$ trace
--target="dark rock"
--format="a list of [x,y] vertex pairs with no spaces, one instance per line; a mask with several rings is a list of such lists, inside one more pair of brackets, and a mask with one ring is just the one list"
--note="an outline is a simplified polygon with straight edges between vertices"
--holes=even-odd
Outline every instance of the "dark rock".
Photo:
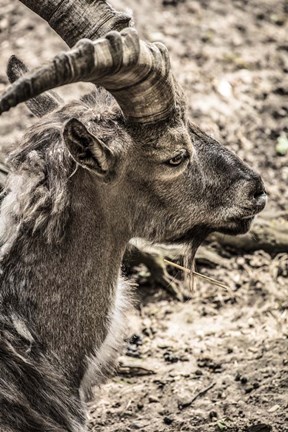
[[173,419],[171,417],[165,416],[163,419],[164,424],[169,425],[171,425],[173,423]]
[[248,378],[244,376],[243,375],[240,379],[241,384],[243,384],[243,385],[247,384],[248,380]]
[[251,393],[254,389],[255,388],[251,385],[249,386],[245,389],[245,393],[247,394]]
[[165,353],[164,351],[163,357],[166,362],[171,363],[175,363],[179,361],[179,357],[175,355],[171,352],[170,351],[166,351]]
[[211,412],[210,410],[209,416],[210,420],[216,420],[214,419],[218,418],[218,413],[216,411],[212,410]]
[[218,373],[222,371],[222,366],[221,364],[216,362],[212,359],[207,357],[203,357],[205,358],[198,359],[197,362],[198,367],[203,368],[207,368],[210,370],[215,373]]
[[138,346],[143,344],[141,336],[137,334],[133,334],[130,339],[129,342],[129,344]]

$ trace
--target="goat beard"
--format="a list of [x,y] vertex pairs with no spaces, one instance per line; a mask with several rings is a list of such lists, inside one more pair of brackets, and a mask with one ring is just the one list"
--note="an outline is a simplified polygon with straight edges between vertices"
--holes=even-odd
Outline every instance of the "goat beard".
[[207,237],[211,233],[211,229],[202,226],[201,228],[193,230],[193,235],[192,239],[188,242],[186,240],[185,245],[186,251],[183,260],[183,266],[190,270],[190,272],[185,273],[185,282],[191,291],[193,291],[195,286],[195,278],[194,274],[195,266],[195,258],[197,251]]

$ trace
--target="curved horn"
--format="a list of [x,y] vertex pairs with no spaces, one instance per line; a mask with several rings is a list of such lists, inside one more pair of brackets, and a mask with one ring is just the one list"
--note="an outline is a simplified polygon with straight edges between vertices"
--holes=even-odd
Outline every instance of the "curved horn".
[[130,26],[131,16],[114,10],[105,0],[20,0],[23,4],[40,16],[49,24],[70,47],[74,46],[76,42],[83,38],[94,40],[104,36],[109,32],[113,30],[119,31]]
[[[48,113],[53,111],[58,108],[64,102],[56,93],[52,91],[27,101],[26,104],[29,109],[35,116],[40,117],[44,116]],[[10,84],[14,82],[26,73],[28,72],[28,68],[26,66],[19,58],[12,54],[8,62],[7,69],[7,74]]]
[[34,97],[45,91],[62,85],[79,81],[85,81],[102,85],[115,97],[124,113],[130,120],[142,123],[151,123],[166,119],[175,108],[175,90],[174,81],[170,69],[170,64],[167,50],[163,44],[149,44],[140,40],[135,29],[129,28],[120,32],[110,32],[105,38],[92,41],[86,39],[79,41],[73,49],[66,53],[56,56],[52,62],[21,78],[9,87],[0,100],[0,113],[8,110],[19,103]]

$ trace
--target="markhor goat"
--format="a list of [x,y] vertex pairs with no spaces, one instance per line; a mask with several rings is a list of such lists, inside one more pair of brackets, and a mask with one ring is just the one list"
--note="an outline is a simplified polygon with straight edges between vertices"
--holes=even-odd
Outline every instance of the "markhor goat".
[[[20,148],[10,157],[11,169],[1,210],[1,241],[0,345],[0,432],[86,431],[84,401],[89,397],[92,384],[100,384],[113,367],[122,344],[129,290],[120,275],[121,261],[128,241],[135,236],[154,241],[187,243],[196,248],[209,232],[216,231],[238,234],[247,231],[255,215],[263,209],[266,199],[262,179],[236,156],[196,127],[188,120],[182,92],[171,72],[167,50],[160,44],[149,44],[139,40],[137,33],[129,24],[130,18],[113,10],[104,0],[22,0],[26,5],[43,17],[70,46],[78,42],[74,48],[33,72],[22,75],[26,68],[14,56],[9,63],[8,72],[11,81],[15,81],[0,100],[0,113],[25,100],[33,113],[43,118],[26,133]],[[55,87],[80,80],[92,82],[105,88],[81,100],[65,105],[54,92],[40,94]]]

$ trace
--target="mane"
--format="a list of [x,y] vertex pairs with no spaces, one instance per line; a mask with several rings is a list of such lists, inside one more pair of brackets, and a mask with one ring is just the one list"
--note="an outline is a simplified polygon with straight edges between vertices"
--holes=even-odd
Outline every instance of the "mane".
[[2,256],[22,233],[32,236],[41,232],[48,243],[61,242],[64,236],[64,229],[69,217],[70,202],[69,181],[78,166],[70,155],[65,145],[62,134],[63,125],[70,117],[81,118],[85,116],[85,120],[102,125],[121,116],[119,108],[112,97],[104,89],[99,89],[95,92],[85,96],[79,101],[67,104],[55,112],[44,117],[27,131],[20,146],[10,156],[8,162],[10,170],[5,188],[3,192],[4,198],[1,205],[0,226],[0,240],[2,245]]

